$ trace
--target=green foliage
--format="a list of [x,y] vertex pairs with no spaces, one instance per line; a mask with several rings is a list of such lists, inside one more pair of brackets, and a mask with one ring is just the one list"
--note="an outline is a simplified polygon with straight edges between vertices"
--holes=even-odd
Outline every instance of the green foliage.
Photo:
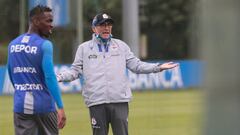
[[50,39],[53,43],[54,47],[54,62],[57,63],[72,63],[73,59],[72,60],[73,54],[72,56],[73,48],[73,44],[77,44],[75,43],[76,39],[76,32],[73,28],[69,27],[57,27],[59,28],[55,28],[53,34],[52,34]]
[[[148,59],[186,59],[190,58],[190,41],[192,29],[190,27],[191,17],[195,8],[196,0],[139,0],[140,30],[140,34],[144,34],[147,35],[148,45]],[[60,27],[55,28],[55,31],[51,38],[55,44],[54,51],[55,55],[54,57],[56,63],[72,63],[78,43],[76,38],[77,32],[76,26],[77,20],[76,22],[77,1],[69,1],[70,7],[70,24]],[[109,13],[115,21],[113,28],[113,36],[122,39],[122,0],[83,0],[83,26],[84,36],[83,34],[84,41],[91,39],[92,32],[91,29],[91,21],[96,14],[103,11]],[[5,0],[0,0],[0,8],[1,10],[0,15],[1,19],[0,28],[0,44],[10,41],[18,35],[19,31],[19,1]],[[4,63],[6,58],[6,51],[0,50],[1,53],[0,64]]]
[[149,48],[148,46],[149,52],[149,58],[152,59],[160,58],[163,59],[185,59],[190,57],[189,54],[190,39],[191,37],[189,32],[191,20],[191,18],[195,4],[195,0],[149,0],[151,1],[145,0],[139,0],[142,1],[140,8],[140,15],[141,31],[148,36],[148,42]]
[[7,62],[7,54],[8,52],[7,47],[7,43],[3,43],[1,44],[0,42],[0,65],[5,65]]
[[[64,27],[56,27],[51,38],[55,45],[54,48],[55,48],[54,52],[55,56],[54,56],[56,64],[57,63],[72,63],[77,48],[80,43],[78,43],[76,38],[77,32],[76,26],[77,26],[76,22],[77,16],[74,15],[76,15],[76,11],[78,7],[76,7],[76,1],[71,1],[70,4],[71,8],[72,8],[70,12],[71,20],[70,24]],[[120,38],[121,36],[121,29],[122,31],[121,22],[121,11],[121,1],[117,0],[100,0],[102,1],[96,0],[84,0],[83,3],[83,30],[84,36],[83,34],[84,41],[89,40],[92,38],[92,33],[91,26],[92,20],[96,14],[100,13],[101,12],[106,12],[110,14],[113,18],[116,23],[114,26],[113,36]]]
[[19,31],[18,32],[19,26],[19,13],[18,15],[19,7],[19,1],[0,0],[0,10],[1,8],[0,17],[1,18],[0,29],[0,65],[5,65],[7,61],[7,46],[10,40],[18,35]]
[[16,37],[19,32],[18,29],[19,31],[19,1],[11,0],[0,0],[0,10],[1,8],[0,16],[1,20],[0,27],[0,45],[1,43],[1,42],[8,41],[13,38]]
[[122,31],[122,13],[121,0],[110,0],[112,1],[106,0],[85,0],[83,4],[88,6],[84,6],[84,10],[83,15],[85,17],[84,20],[84,39],[88,39],[92,37],[91,36],[92,32],[88,30],[92,29],[91,28],[91,24],[92,20],[97,13],[104,12],[108,13],[113,19],[115,23],[114,27],[113,28],[113,36],[119,38],[120,38],[123,36],[121,35]]
[[[202,114],[202,95],[201,91],[195,90],[181,90],[179,91],[156,91],[134,92],[133,95],[133,100],[130,104],[129,117],[129,134],[134,135],[157,135],[161,134],[166,135],[200,135]],[[65,112],[67,116],[67,123],[66,127],[62,130],[60,132],[61,135],[91,135],[91,129],[88,109],[84,105],[82,97],[80,93],[74,94],[64,94],[63,99],[65,107]],[[13,134],[14,130],[13,126],[12,113],[12,103],[13,105],[12,97],[8,96],[0,96],[0,134],[2,135]],[[109,135],[112,135],[111,130]]]

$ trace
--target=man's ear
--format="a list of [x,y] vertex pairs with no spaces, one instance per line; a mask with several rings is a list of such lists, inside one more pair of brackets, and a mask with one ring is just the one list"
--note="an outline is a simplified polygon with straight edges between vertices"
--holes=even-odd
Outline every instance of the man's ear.
[[92,30],[95,34],[96,32],[95,27],[92,27]]
[[39,21],[37,17],[33,17],[32,20],[32,22],[35,26],[39,25]]

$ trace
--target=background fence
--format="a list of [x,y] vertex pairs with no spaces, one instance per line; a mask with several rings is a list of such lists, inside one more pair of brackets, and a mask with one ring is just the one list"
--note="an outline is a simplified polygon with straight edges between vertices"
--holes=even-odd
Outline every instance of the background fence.
[[[173,90],[189,88],[195,88],[200,86],[202,82],[202,72],[203,63],[199,61],[190,60],[188,61],[177,61],[180,65],[180,66],[173,69],[164,71],[159,73],[143,74],[135,74],[128,70],[127,75],[129,79],[130,85],[133,90],[156,90],[171,89]],[[0,69],[0,77],[5,79],[0,79],[0,90],[1,94],[12,94],[13,92],[13,87],[12,87],[5,67],[2,66]],[[81,78],[74,81],[65,83],[61,82],[59,85],[63,93],[78,92],[82,91],[82,84],[83,78]],[[55,66],[55,72],[59,73],[63,71],[64,70],[69,69],[70,65],[57,65],[59,66]],[[158,62],[163,62],[161,61],[155,61]]]

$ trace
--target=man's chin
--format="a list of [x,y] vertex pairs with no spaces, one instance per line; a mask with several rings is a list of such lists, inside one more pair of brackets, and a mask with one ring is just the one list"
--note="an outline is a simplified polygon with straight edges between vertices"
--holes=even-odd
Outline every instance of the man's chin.
[[107,35],[102,35],[101,37],[104,39],[109,39],[110,35],[109,34]]

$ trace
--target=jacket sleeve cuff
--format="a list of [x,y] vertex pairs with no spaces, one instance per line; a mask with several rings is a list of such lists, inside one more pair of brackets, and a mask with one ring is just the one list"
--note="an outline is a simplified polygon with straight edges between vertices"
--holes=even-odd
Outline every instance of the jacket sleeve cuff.
[[162,71],[161,68],[161,64],[160,63],[156,64],[156,65],[153,70],[153,73],[161,72]]

